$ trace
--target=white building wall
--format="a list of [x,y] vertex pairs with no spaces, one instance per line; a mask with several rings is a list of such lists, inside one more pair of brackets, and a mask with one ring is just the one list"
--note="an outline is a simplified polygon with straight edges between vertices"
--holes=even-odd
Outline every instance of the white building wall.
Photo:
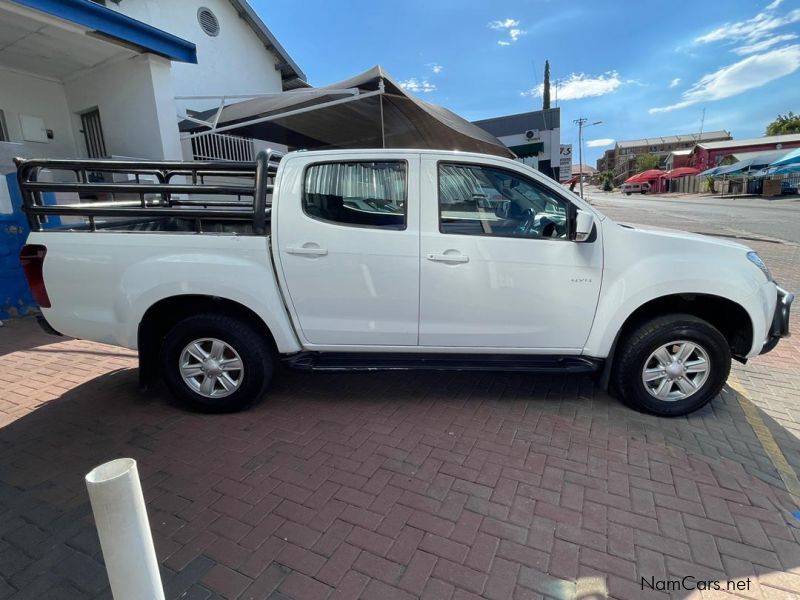
[[[99,111],[107,153],[112,155],[149,159],[181,159],[181,153],[169,61],[152,55],[142,55],[124,61],[97,68],[65,84],[67,105],[71,114],[75,131],[81,131],[80,114],[96,107]],[[77,154],[83,157],[87,155],[84,141],[81,137]]]
[[[45,156],[55,158],[64,158],[73,157],[76,148],[75,138],[67,105],[64,85],[60,82],[52,79],[26,74],[0,67],[0,109],[4,114],[10,141],[23,144],[22,153],[25,157]],[[41,142],[23,141],[20,115],[29,115],[43,119],[46,129],[53,130],[53,139]]]
[[[194,43],[197,48],[198,64],[174,63],[172,70],[173,88],[176,96],[220,95],[227,94],[235,95],[282,92],[281,74],[274,66],[280,59],[272,52],[267,50],[250,26],[241,18],[228,0],[127,0],[118,4],[108,2],[108,7]],[[211,37],[202,30],[197,19],[197,12],[200,7],[206,7],[216,15],[220,25],[219,36]],[[217,106],[219,101],[190,101],[187,106],[194,109],[203,109]],[[181,108],[185,108],[188,103],[179,103]]]

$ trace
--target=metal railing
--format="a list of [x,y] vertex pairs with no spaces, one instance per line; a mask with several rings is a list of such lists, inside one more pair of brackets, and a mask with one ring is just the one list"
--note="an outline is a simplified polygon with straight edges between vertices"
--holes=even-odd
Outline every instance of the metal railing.
[[245,161],[253,161],[256,155],[254,139],[234,135],[213,133],[198,133],[190,138],[193,156],[195,160]]
[[[42,231],[48,216],[85,217],[89,231],[98,231],[98,218],[127,217],[133,219],[166,217],[192,220],[196,233],[203,233],[203,220],[251,222],[254,234],[261,235],[265,233],[270,210],[266,198],[272,191],[280,155],[270,151],[260,151],[254,162],[186,161],[70,160],[26,159],[16,158],[17,178],[29,224],[33,231]],[[54,204],[45,200],[45,193],[72,193],[78,195],[78,203]],[[71,172],[74,182],[41,181],[44,173],[61,177]],[[119,176],[127,177],[127,181],[114,181]],[[224,178],[225,183],[214,182],[215,178]]]

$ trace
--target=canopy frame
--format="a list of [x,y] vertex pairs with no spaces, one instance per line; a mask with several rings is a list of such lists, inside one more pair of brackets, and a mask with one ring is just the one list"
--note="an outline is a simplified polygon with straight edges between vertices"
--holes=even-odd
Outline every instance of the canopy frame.
[[[204,96],[176,96],[176,100],[200,100],[219,99],[220,103],[212,121],[207,121],[178,112],[178,117],[208,128],[207,131],[190,132],[183,137],[190,139],[212,133],[219,133],[265,122],[276,120],[338,105],[377,96],[381,96],[386,93],[384,81],[380,80],[378,84],[378,90],[363,92],[359,88],[296,90],[282,92],[244,95]],[[218,124],[227,99],[249,99],[261,97],[284,96],[288,94],[293,95],[323,96],[336,95],[342,95],[349,96],[307,107],[287,111],[263,117],[251,119],[220,127]],[[384,139],[383,105],[381,97],[380,108],[381,125],[382,131],[381,135]]]

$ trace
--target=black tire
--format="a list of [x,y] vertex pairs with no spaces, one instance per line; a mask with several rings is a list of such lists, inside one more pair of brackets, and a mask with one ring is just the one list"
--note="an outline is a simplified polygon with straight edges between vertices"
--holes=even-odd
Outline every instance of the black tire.
[[[210,313],[190,317],[176,323],[165,337],[160,354],[160,363],[165,383],[173,395],[190,409],[202,412],[222,413],[240,410],[260,399],[265,393],[274,373],[274,352],[262,333],[245,320],[225,315]],[[200,394],[187,383],[181,374],[179,362],[184,349],[192,342],[204,338],[215,338],[230,346],[238,354],[242,364],[240,386],[226,396],[214,398]]]
[[628,194],[628,196],[632,195],[632,192],[625,192],[627,196]]
[[[685,314],[674,314],[653,319],[639,326],[621,341],[613,367],[612,379],[613,388],[623,402],[634,409],[661,416],[681,416],[697,410],[706,404],[717,395],[727,380],[731,365],[730,348],[724,336],[711,324],[694,316]],[[648,391],[642,376],[646,360],[660,347],[676,340],[686,340],[701,347],[708,357],[709,368],[707,379],[690,395],[680,400],[664,400],[657,398]]]

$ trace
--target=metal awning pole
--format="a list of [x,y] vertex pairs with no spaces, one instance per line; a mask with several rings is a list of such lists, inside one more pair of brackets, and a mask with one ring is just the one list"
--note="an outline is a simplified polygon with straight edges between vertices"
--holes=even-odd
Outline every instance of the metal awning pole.
[[385,128],[384,119],[383,100],[384,84],[381,78],[379,85],[379,90],[382,94],[379,96],[380,116],[381,140],[382,144],[382,148],[386,149],[385,140]]

